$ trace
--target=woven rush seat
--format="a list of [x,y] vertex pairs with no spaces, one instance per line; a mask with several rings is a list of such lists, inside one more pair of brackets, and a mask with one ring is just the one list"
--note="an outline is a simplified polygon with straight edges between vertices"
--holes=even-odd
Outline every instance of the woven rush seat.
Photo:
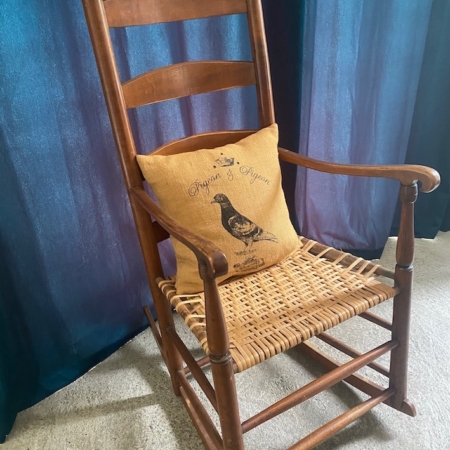
[[[297,252],[280,263],[259,272],[239,278],[222,285],[219,289],[230,341],[230,351],[238,372],[243,371],[324,331],[396,295],[398,290],[380,281],[374,273],[380,266],[360,258],[350,257],[353,261],[349,266],[342,265],[343,260],[348,259],[349,254],[324,246],[305,238],[301,238],[302,246]],[[177,295],[174,280],[158,278],[158,285],[166,297],[185,321],[208,355],[208,345],[205,326],[204,293],[189,295]],[[332,253],[332,260],[327,256]],[[317,247],[321,250],[318,254]]]

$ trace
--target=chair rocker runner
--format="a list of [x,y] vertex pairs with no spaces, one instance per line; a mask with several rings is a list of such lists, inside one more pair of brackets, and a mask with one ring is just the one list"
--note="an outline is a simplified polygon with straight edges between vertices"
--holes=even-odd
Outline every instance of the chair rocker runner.
[[[247,214],[239,196],[218,191],[206,204],[220,227],[220,235],[236,245],[236,252],[222,247],[189,226],[181,225],[164,206],[158,206],[144,190],[143,172],[161,161],[163,171],[169,168],[169,158],[208,158],[218,147],[237,155],[241,148],[272,139],[276,131],[261,5],[259,0],[82,0],[138,234],[143,253],[158,319],[158,326],[146,306],[145,312],[170,374],[173,390],[183,401],[206,449],[244,449],[244,433],[343,380],[367,394],[370,398],[303,438],[291,448],[310,449],[331,436],[381,402],[413,417],[416,411],[406,396],[409,323],[414,250],[413,209],[420,181],[422,192],[430,192],[439,185],[439,175],[432,169],[420,166],[363,166],[325,163],[282,149],[275,149],[276,159],[311,169],[334,174],[391,178],[399,181],[402,206],[395,272],[302,237],[276,264],[270,264],[259,253],[264,247],[270,252],[279,247],[282,233],[276,232],[275,222],[267,225],[257,219],[257,211]],[[198,61],[181,63],[147,72],[126,82],[121,81],[117,70],[109,28],[146,25],[240,13],[247,15],[253,61]],[[224,131],[200,134],[166,144],[138,161],[127,110],[151,103],[255,84],[261,130]],[[241,423],[236,392],[235,375],[293,346],[328,369],[327,373],[247,420]],[[188,248],[198,264],[197,275],[202,289],[182,292],[179,272],[175,281],[164,274],[157,244],[170,236]],[[363,354],[324,332],[356,315],[392,332],[390,340]],[[172,315],[172,306],[181,315],[207,354],[196,361],[176,332]],[[191,375],[197,381],[220,418],[220,434],[188,381]],[[341,365],[307,341],[314,336],[354,359]],[[393,297],[393,318],[391,323],[367,311],[372,307]],[[355,373],[366,365],[388,378],[386,388]],[[234,164],[236,157],[227,154],[216,161],[225,168]],[[390,368],[385,368],[374,360],[390,352]],[[247,274],[218,284],[233,271],[245,270]],[[208,364],[212,368],[213,386],[208,380],[203,371]],[[380,276],[393,280],[392,286],[379,281]],[[247,148],[241,155],[249,156],[253,150]],[[258,182],[269,184],[261,174]],[[232,257],[240,260],[231,264]]]

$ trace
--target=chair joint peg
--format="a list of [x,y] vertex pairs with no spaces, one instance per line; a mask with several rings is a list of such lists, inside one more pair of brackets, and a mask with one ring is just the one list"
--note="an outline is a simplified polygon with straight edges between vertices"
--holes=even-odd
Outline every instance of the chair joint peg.
[[210,354],[208,355],[210,360],[211,364],[223,365],[229,363],[231,359],[231,354],[228,352],[223,355],[214,355]]

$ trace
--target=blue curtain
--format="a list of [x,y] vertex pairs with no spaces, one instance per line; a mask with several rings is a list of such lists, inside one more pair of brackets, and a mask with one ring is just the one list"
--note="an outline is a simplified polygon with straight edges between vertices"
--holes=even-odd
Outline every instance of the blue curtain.
[[[3,0],[0,5],[0,252],[0,443],[10,430],[16,414],[74,380],[136,334],[145,326],[142,310],[143,304],[152,304],[141,254],[124,187],[82,8],[80,1],[40,0]],[[245,17],[236,17],[117,31],[113,33],[123,80],[149,69],[186,59],[251,59]],[[141,150],[150,150],[163,142],[195,132],[222,128],[257,127],[254,89],[240,89],[229,93],[219,93],[143,108],[132,116]],[[129,64],[125,64],[123,55],[127,51],[131,56]],[[201,116],[193,111],[208,112]]]
[[[2,0],[0,8],[0,443],[10,430],[16,413],[66,385],[110,354],[144,327],[142,305],[152,303],[122,178],[80,1],[40,0]],[[281,132],[280,144],[316,158],[342,162],[369,163],[401,163],[419,147],[413,129],[434,110],[426,108],[427,84],[435,81],[435,64],[447,55],[445,45],[433,50],[433,23],[448,37],[448,7],[444,9],[445,0],[282,0],[264,0],[276,113]],[[284,182],[292,218],[305,235],[345,249],[380,249],[384,245],[394,213],[397,185],[389,182],[328,176],[285,167]],[[237,16],[227,18],[113,31],[113,37],[123,81],[149,69],[184,60],[204,58],[250,59],[245,18]],[[255,91],[246,88],[144,107],[130,115],[140,151],[148,151],[166,141],[197,132],[228,128],[256,128]],[[448,104],[438,110],[443,115],[435,142],[446,143],[444,119],[448,114]],[[164,252],[169,272],[174,263],[169,249]],[[437,86],[432,101],[442,101]],[[444,78],[439,78],[441,89],[447,89]]]
[[[416,147],[419,143],[415,129],[424,113],[418,103],[431,105],[442,93],[437,86],[431,88],[436,95],[428,100],[418,87],[433,81],[422,69],[430,57],[429,52],[438,52],[426,45],[427,37],[436,27],[448,37],[450,27],[437,14],[431,15],[432,8],[437,6],[449,8],[447,0],[378,0],[306,0],[305,4],[302,80],[302,96],[300,130],[300,152],[314,158],[343,163],[376,164],[397,164],[405,162],[407,149]],[[327,244],[369,257],[379,257],[389,234],[397,199],[398,183],[394,181],[334,176],[311,171],[298,170],[296,208],[302,233]],[[441,64],[449,65],[445,54],[448,47],[442,46],[439,54],[428,67],[428,71],[444,81]],[[422,144],[426,136],[431,137],[433,130],[424,128],[434,121],[435,116],[428,115],[428,123],[421,125]],[[434,145],[445,136],[441,127],[440,134],[430,141]],[[445,115],[436,120],[445,127]],[[429,151],[432,145],[426,145],[421,152]],[[440,110],[448,111],[449,103]],[[432,106],[426,112],[434,111]],[[424,196],[423,202],[430,201]]]
[[[299,128],[301,113],[301,104],[302,44],[304,9],[304,2],[297,0],[285,0],[281,1],[265,0],[263,4],[267,42],[270,61],[273,95],[276,120],[279,126],[280,146],[298,153],[300,139]],[[295,205],[295,186],[297,170],[293,164],[282,164],[283,180],[283,187],[292,222],[297,231],[300,232]]]
[[[419,196],[415,209],[415,237],[434,238],[439,231],[450,231],[450,128],[448,122],[450,115],[450,59],[448,55],[450,47],[450,2],[443,0],[433,2],[416,100],[406,158],[406,163],[428,165],[438,170],[441,176],[441,184],[439,189],[425,196]],[[397,236],[399,220],[399,207],[396,213],[391,233]]]

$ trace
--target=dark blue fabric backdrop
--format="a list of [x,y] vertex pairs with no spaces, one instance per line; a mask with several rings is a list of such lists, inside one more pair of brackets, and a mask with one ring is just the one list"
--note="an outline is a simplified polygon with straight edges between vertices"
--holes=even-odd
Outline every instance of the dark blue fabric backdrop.
[[[151,301],[142,259],[125,191],[80,1],[62,2],[58,0],[5,0],[0,3],[0,149],[1,153],[0,200],[0,443],[9,431],[17,412],[33,404],[72,381],[137,333],[144,325],[142,305]],[[245,17],[237,17],[133,29],[113,32],[124,80],[142,71],[186,59],[250,59],[250,52]],[[221,128],[256,127],[256,109],[251,100],[255,98],[254,89],[242,89],[227,93],[219,93],[142,108],[133,118],[139,130],[138,137],[141,148],[150,150],[163,142],[195,132]],[[120,56],[130,49],[130,65],[124,64]],[[194,110],[207,112],[200,117]]]
[[[141,307],[152,302],[123,183],[80,1],[40,0],[3,0],[0,4],[0,430],[0,443],[9,431],[17,413],[69,383],[120,346],[145,326]],[[268,41],[272,65],[276,115],[281,129],[280,144],[313,157],[343,162],[374,163],[404,162],[407,147],[413,149],[412,120],[422,123],[420,114],[435,114],[433,109],[414,110],[418,98],[426,98],[427,83],[445,56],[445,46],[427,56],[434,21],[448,34],[436,5],[444,9],[446,0],[335,0],[264,0]],[[352,180],[289,169],[283,177],[292,218],[304,234],[339,247],[354,249],[380,249],[386,240],[395,205],[395,184],[382,181]],[[149,69],[184,60],[204,58],[250,59],[246,20],[239,16],[112,32],[123,80]],[[207,130],[256,127],[255,91],[246,88],[144,107],[131,115],[140,150],[149,150],[168,140]],[[442,124],[435,140],[444,148],[448,134]],[[164,253],[168,267],[174,267],[169,249]],[[435,102],[442,101],[439,90],[433,90]],[[132,56],[128,65],[123,58],[125,52]],[[448,103],[437,110],[446,115]]]
[[[372,164],[397,164],[405,162],[428,30],[433,0],[392,1],[388,0],[337,0],[331,1],[307,1],[305,14],[300,141],[300,152],[314,158],[343,163]],[[304,235],[345,250],[367,250],[364,256],[379,257],[389,234],[397,198],[398,182],[376,179],[336,176],[299,169],[297,181],[297,211],[301,230]]]
[[[334,0],[307,0],[302,3],[305,8],[302,53],[300,152],[315,158],[345,163],[388,164],[408,163],[429,165],[440,172],[442,180],[441,187],[430,195],[420,195],[416,207],[416,236],[433,238],[439,230],[450,230],[450,135],[448,121],[450,110],[450,66],[447,54],[450,43],[450,3],[446,0]],[[390,232],[396,234],[398,230],[398,214],[391,226],[397,199],[398,183],[393,181],[340,177],[299,169],[297,178],[296,209],[300,230],[304,235],[368,258],[375,258],[380,256]]]
[[[405,162],[412,164],[421,164],[430,166],[438,170],[441,176],[441,186],[431,194],[419,196],[415,208],[415,233],[417,237],[434,238],[439,231],[450,231],[450,128],[449,124],[450,112],[450,60],[449,56],[450,42],[450,3],[446,0],[433,1],[424,54],[407,152]],[[392,234],[397,235],[399,220],[399,208],[391,230]]]

